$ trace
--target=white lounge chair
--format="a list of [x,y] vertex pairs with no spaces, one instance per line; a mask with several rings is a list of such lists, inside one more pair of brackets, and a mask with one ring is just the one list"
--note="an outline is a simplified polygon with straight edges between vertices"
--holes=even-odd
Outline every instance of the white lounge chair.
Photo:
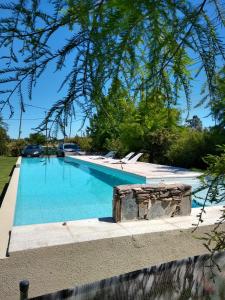
[[138,153],[138,154],[132,157],[132,158],[125,162],[123,163],[129,164],[136,163],[138,160],[143,154],[144,153]]
[[139,158],[143,155],[143,153],[139,153],[129,159],[124,158],[115,162],[115,161],[112,160],[111,162],[112,164],[115,163],[120,163],[129,164],[136,163]]
[[122,160],[127,160],[131,158],[135,153],[136,152],[130,152],[130,153],[126,155],[123,159],[115,159],[111,158],[109,159],[105,159],[104,162],[112,163],[116,163],[121,161]]
[[114,156],[115,158],[116,151],[112,151],[108,152],[105,156],[89,156],[89,158],[94,159],[110,159],[111,158],[112,160]]

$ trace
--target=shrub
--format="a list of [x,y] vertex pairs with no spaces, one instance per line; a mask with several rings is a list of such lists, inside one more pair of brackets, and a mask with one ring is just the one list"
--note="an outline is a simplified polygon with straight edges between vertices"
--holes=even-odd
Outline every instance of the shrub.
[[30,144],[35,144],[44,145],[46,142],[46,136],[44,134],[40,133],[33,133],[31,134],[30,134],[28,139],[27,139]]
[[66,138],[65,141],[66,142],[78,144],[82,151],[83,150],[87,152],[90,152],[92,149],[92,138],[87,136],[76,136],[72,138]]
[[207,148],[207,154],[213,154],[217,155],[220,154],[221,150],[221,148],[216,146],[225,144],[225,129],[215,126],[206,131],[205,132]]
[[178,131],[166,129],[167,128],[160,128],[153,131],[149,131],[145,136],[144,143],[143,145],[145,150],[149,153],[149,159],[148,157],[149,162],[155,163],[159,163],[163,164],[168,162],[168,160],[166,156],[166,154],[170,146],[176,138]]
[[0,128],[0,155],[5,155],[7,152],[7,143],[9,138],[8,137],[5,129],[1,127]]
[[8,155],[12,156],[16,156],[14,157],[21,155],[21,152],[24,147],[27,143],[25,140],[21,139],[19,140],[13,140],[9,142],[7,146],[8,150]]
[[206,165],[202,158],[208,153],[207,149],[206,136],[205,132],[202,132],[187,128],[184,128],[181,132],[179,136],[171,145],[168,150],[166,154],[167,160],[168,158],[168,163],[173,165],[178,166],[189,168],[191,167],[204,168],[206,167]]

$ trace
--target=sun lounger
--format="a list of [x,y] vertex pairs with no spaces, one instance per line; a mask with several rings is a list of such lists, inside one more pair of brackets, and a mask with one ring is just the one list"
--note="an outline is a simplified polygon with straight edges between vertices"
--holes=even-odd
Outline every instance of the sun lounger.
[[134,156],[130,159],[122,163],[129,164],[136,163],[138,160],[143,154],[144,153],[138,153],[138,154]]
[[127,159],[125,156],[123,159],[119,160],[114,160],[108,161],[113,164],[120,163],[129,164],[136,163],[139,158],[143,155],[143,153],[139,153]]
[[135,153],[136,152],[130,152],[130,153],[126,155],[123,159],[115,159],[111,158],[109,159],[105,159],[104,162],[112,163],[116,163],[121,161],[122,160],[127,160],[131,158]]
[[112,158],[113,159],[115,157],[116,153],[116,151],[112,151],[108,152],[105,156],[91,156],[88,158],[95,159],[108,159]]

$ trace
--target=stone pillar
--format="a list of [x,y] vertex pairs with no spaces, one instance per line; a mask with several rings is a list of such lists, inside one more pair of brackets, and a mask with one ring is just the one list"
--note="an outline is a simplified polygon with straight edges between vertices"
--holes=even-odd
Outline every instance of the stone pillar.
[[118,186],[114,188],[113,205],[113,217],[116,222],[120,222],[130,220],[140,220],[147,219],[145,220],[156,219],[166,217],[183,216],[190,215],[191,211],[191,186],[184,184],[162,184],[158,185],[140,184],[134,185],[128,185]]

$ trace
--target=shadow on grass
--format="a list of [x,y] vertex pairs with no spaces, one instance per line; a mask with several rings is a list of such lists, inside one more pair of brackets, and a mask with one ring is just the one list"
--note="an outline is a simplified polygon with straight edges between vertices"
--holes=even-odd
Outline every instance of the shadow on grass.
[[9,178],[10,176],[9,182],[6,183],[3,188],[1,193],[0,194],[0,208],[1,208],[3,201],[4,198],[8,188],[11,177],[15,168],[15,165],[14,165],[11,170],[9,174]]

